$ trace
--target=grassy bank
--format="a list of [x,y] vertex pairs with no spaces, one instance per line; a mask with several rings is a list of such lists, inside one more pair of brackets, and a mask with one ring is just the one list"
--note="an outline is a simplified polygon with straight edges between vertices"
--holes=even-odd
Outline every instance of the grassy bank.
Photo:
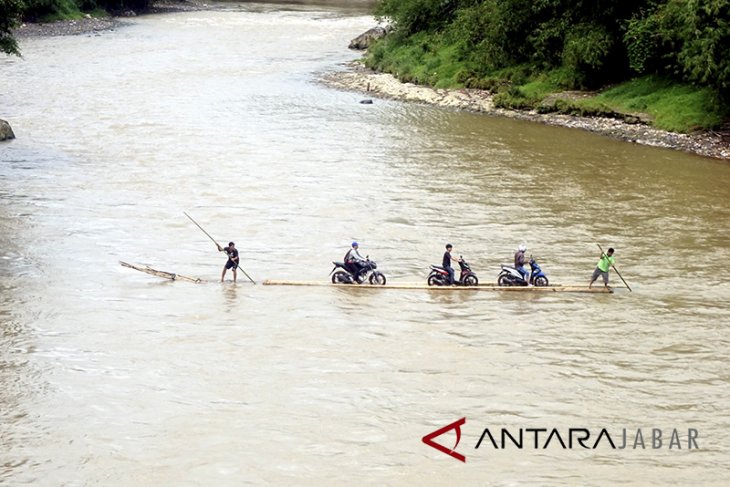
[[549,81],[550,75],[538,75],[536,79],[530,80],[523,84],[509,84],[495,96],[495,104],[500,107],[520,109],[534,109],[541,113],[560,113],[583,116],[602,116],[616,118],[634,122],[644,122],[663,130],[684,133],[712,129],[720,126],[730,115],[726,106],[722,104],[718,93],[711,89],[680,83],[656,76],[646,76],[634,79],[594,92],[564,92],[560,85]]
[[644,76],[593,91],[565,91],[577,83],[569,70],[557,69],[546,71],[524,64],[485,73],[445,39],[432,33],[420,32],[411,36],[405,41],[397,38],[385,39],[371,47],[364,62],[368,67],[393,74],[402,81],[442,88],[473,88],[486,89],[495,93],[495,104],[499,107],[517,109],[534,109],[541,113],[560,113],[584,116],[604,116],[622,119],[632,122],[643,121],[663,130],[685,133],[716,128],[730,117],[730,111],[716,90],[675,81],[656,75]]

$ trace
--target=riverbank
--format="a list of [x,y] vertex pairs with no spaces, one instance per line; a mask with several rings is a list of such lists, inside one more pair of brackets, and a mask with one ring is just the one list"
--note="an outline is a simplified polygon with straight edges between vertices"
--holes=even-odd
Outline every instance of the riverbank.
[[68,20],[45,23],[23,23],[13,31],[13,35],[19,39],[33,37],[46,37],[89,34],[112,30],[123,24],[123,20],[118,17],[109,16],[105,17],[93,17],[89,16],[81,19]]
[[492,93],[486,90],[472,89],[438,89],[411,83],[403,83],[390,74],[376,72],[365,67],[357,61],[346,64],[344,70],[328,73],[321,78],[322,82],[334,88],[362,93],[381,98],[428,104],[448,108],[469,111],[591,131],[606,136],[634,143],[683,151],[707,157],[730,161],[730,132],[709,132],[693,134],[681,134],[659,130],[644,123],[638,118],[630,123],[626,121],[603,117],[584,117],[552,113],[542,114],[532,110],[514,110],[495,107]]
[[23,23],[13,31],[13,35],[18,38],[92,34],[112,30],[125,24],[124,19],[138,15],[177,12],[197,11],[211,9],[211,5],[197,0],[164,0],[153,3],[147,10],[139,12],[130,10],[121,12],[117,15],[111,15],[99,17],[88,15],[82,18],[78,19],[41,23]]

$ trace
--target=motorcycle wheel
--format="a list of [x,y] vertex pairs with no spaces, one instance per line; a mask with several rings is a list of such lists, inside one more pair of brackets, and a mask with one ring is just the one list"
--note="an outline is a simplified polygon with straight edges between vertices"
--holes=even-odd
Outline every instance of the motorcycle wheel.
[[498,281],[497,282],[499,286],[511,286],[512,284],[506,275],[503,274],[498,277]]
[[380,272],[375,272],[370,275],[369,281],[371,285],[385,285],[386,283],[386,279],[385,275]]
[[351,282],[351,280],[348,273],[343,271],[338,271],[333,274],[331,279],[333,284],[343,283],[347,283]]
[[442,285],[441,280],[440,280],[438,275],[430,275],[427,280],[428,287],[429,286],[438,286]]
[[470,274],[471,275],[467,275],[464,279],[464,285],[467,286],[477,286],[478,284],[478,279],[476,275]]
[[534,281],[534,286],[548,286],[548,278],[545,276],[538,276]]

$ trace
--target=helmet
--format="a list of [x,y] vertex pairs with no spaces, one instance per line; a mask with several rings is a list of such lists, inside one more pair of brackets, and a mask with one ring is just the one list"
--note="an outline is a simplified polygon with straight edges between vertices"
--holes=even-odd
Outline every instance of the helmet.
[[358,247],[358,243],[355,241],[353,241],[351,245],[353,247]]
[[519,251],[523,252],[527,250],[527,248],[525,244],[520,244],[518,248]]

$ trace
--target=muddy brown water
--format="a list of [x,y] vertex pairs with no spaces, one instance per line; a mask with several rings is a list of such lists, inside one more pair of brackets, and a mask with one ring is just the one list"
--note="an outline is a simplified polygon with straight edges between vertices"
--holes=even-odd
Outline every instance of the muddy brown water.
[[[356,56],[345,48],[350,39],[374,24],[362,9],[330,5],[232,4],[220,10],[138,17],[123,28],[97,35],[22,40],[23,59],[0,58],[0,104],[18,139],[0,146],[0,481],[12,485],[240,485],[244,484],[355,485],[533,484],[540,485],[724,485],[728,461],[729,346],[730,165],[708,159],[618,142],[582,132],[392,101],[359,104],[360,95],[332,90],[316,82],[319,75]],[[343,289],[216,284],[224,260],[207,238],[181,212],[187,211],[221,242],[236,241],[246,270],[256,279],[322,280],[355,239],[392,282],[422,282],[448,240],[467,258],[482,282],[492,282],[519,242],[525,242],[554,283],[586,283],[598,258],[596,243],[616,247],[618,267],[635,291],[604,295],[398,292],[356,293]],[[700,450],[637,449],[487,448],[474,449],[484,428],[608,428],[618,439],[621,429],[698,429]],[[467,456],[465,465],[421,443],[423,435],[466,416],[458,451]],[[119,259],[213,281],[206,284],[161,281],[118,265]],[[438,440],[449,447],[457,440],[451,432]]]

